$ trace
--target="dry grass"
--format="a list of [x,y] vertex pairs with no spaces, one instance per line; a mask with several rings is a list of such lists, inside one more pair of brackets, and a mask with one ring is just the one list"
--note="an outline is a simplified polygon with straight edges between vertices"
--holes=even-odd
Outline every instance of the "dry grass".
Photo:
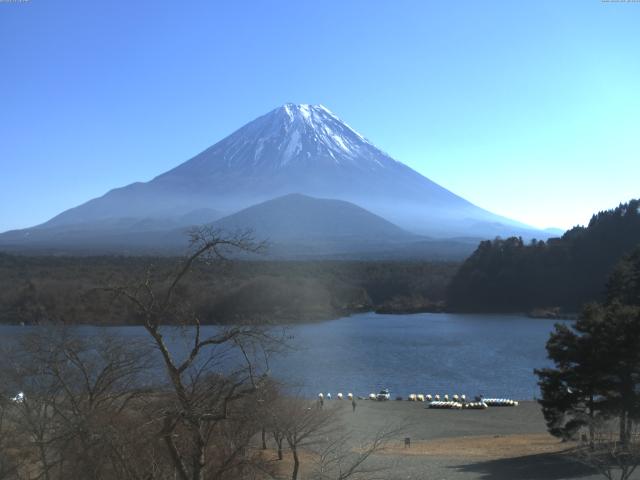
[[564,443],[548,434],[520,434],[518,435],[498,435],[490,436],[486,435],[468,436],[413,442],[409,448],[399,444],[391,445],[384,450],[384,454],[395,455],[419,455],[455,458],[474,458],[486,460],[504,459],[539,454],[560,452],[571,448],[573,444]]

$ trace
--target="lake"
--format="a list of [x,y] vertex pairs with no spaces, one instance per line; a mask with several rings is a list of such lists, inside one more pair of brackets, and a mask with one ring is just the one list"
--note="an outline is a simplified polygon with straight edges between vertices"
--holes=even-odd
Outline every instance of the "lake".
[[[319,392],[350,392],[364,396],[388,387],[394,396],[414,393],[465,394],[469,397],[482,393],[487,397],[509,397],[517,399],[532,399],[539,394],[533,369],[551,365],[546,357],[545,344],[556,320],[531,319],[516,315],[440,314],[384,315],[364,313],[337,320],[286,327],[292,349],[287,354],[271,361],[273,375],[298,385],[294,388],[305,395],[314,396]],[[0,325],[0,338],[2,343],[10,342],[18,336],[35,328]],[[126,338],[145,336],[142,327],[102,327]],[[103,330],[99,327],[75,327],[85,335],[98,335]],[[174,348],[184,350],[179,340],[174,340]]]

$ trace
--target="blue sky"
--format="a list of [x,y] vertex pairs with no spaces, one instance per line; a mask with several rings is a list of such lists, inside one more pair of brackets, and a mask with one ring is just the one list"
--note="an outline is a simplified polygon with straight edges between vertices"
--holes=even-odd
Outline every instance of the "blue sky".
[[483,208],[538,226],[568,227],[588,221],[590,214],[640,195],[640,3],[591,0],[561,1],[304,1],[88,1],[18,0],[0,3],[0,231],[33,225],[117,186],[148,179],[184,161],[256,117],[284,103],[322,103],[395,158]]

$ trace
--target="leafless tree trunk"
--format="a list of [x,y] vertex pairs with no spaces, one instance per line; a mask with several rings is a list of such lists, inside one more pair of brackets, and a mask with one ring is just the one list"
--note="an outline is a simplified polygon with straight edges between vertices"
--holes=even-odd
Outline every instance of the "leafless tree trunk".
[[[2,382],[10,384],[13,391],[24,391],[24,397],[12,405],[11,425],[19,434],[16,439],[22,451],[35,453],[29,468],[35,476],[46,479],[81,477],[101,478],[117,469],[117,463],[122,463],[114,453],[127,451],[128,440],[125,435],[116,436],[119,428],[124,429],[123,422],[128,421],[128,407],[144,393],[137,387],[141,374],[147,370],[149,349],[141,345],[123,342],[105,335],[90,340],[72,335],[65,329],[50,329],[23,338],[18,347],[6,356],[8,360],[2,371]],[[135,476],[122,474],[119,478],[136,478]],[[131,470],[131,465],[119,465],[127,470]]]
[[[598,423],[593,429],[593,442],[578,446],[573,452],[573,457],[581,463],[592,468],[609,480],[629,480],[640,464],[640,426],[633,422],[629,423],[625,417],[624,424],[624,437],[625,441],[621,441],[621,432],[614,432],[610,423]],[[619,419],[621,425],[623,420]]]
[[267,450],[266,435],[266,428],[263,426],[261,429],[261,436],[262,450]]
[[[315,480],[373,480],[377,478],[384,479],[388,468],[370,464],[371,457],[383,450],[390,440],[398,440],[406,427],[388,426],[377,432],[372,438],[357,443],[341,426],[339,407],[319,409],[314,402],[300,398],[283,396],[271,403],[269,428],[279,448],[284,438],[292,454],[293,464],[291,479],[298,480],[303,466],[301,452],[308,452],[314,459],[310,477]],[[389,466],[386,459],[384,465]]]
[[12,428],[7,420],[9,416],[9,412],[12,406],[9,399],[11,394],[4,389],[2,384],[0,387],[0,474],[0,480],[3,480],[16,478],[21,466],[20,459],[16,458],[8,454],[9,448],[17,443],[16,433]]
[[316,408],[315,402],[296,397],[287,397],[283,396],[271,403],[270,418],[270,429],[278,446],[279,459],[282,459],[282,447],[283,439],[287,443],[293,458],[292,480],[297,480],[301,468],[300,449],[309,448],[320,441],[321,436],[329,434],[337,428],[337,421],[336,410],[331,408],[321,409]]
[[297,480],[300,466],[300,462],[297,448],[296,443],[292,443],[294,444],[290,444],[291,452],[292,450],[292,455],[294,460],[294,464],[292,474],[292,480]]
[[279,460],[283,460],[283,448],[284,436],[282,432],[278,430],[276,430],[272,432],[272,433],[277,446],[278,461]]
[[383,466],[377,465],[369,465],[372,456],[382,451],[390,441],[396,440],[401,437],[405,427],[389,426],[378,431],[370,440],[359,443],[354,441],[350,434],[342,434],[326,437],[317,452],[314,470],[311,477],[314,480],[366,480],[385,479],[391,467],[386,460]]
[[[171,407],[164,409],[161,434],[180,480],[203,480],[206,474],[208,478],[221,478],[237,457],[237,452],[231,452],[232,458],[223,459],[218,467],[208,466],[208,448],[212,434],[220,423],[228,419],[233,404],[255,392],[263,382],[256,354],[264,354],[267,350],[266,345],[271,339],[262,329],[238,326],[216,331],[209,335],[203,335],[200,320],[178,294],[181,283],[198,261],[222,261],[229,251],[258,252],[263,246],[256,244],[249,233],[240,233],[229,237],[211,229],[202,228],[192,233],[192,252],[173,275],[159,285],[153,280],[151,271],[142,282],[128,286],[114,287],[110,289],[130,302],[161,355],[168,379],[173,399]],[[177,358],[169,347],[162,326],[179,324],[191,338],[191,349],[184,358]],[[212,366],[220,367],[222,353],[218,352],[232,348],[244,361],[233,371],[209,375]]]

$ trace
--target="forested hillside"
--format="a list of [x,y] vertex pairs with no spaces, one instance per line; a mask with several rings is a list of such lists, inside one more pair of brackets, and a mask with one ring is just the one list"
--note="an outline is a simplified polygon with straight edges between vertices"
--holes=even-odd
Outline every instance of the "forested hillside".
[[470,258],[466,260],[453,279],[448,289],[447,298],[449,309],[457,311],[529,311],[533,309],[558,307],[566,312],[577,312],[584,303],[603,299],[607,278],[618,261],[640,243],[640,200],[633,200],[614,209],[601,212],[592,217],[587,227],[575,227],[559,238],[525,244],[521,238],[498,239],[482,242]]
[[[445,297],[445,288],[459,264],[440,262],[275,262],[236,261],[217,264],[198,264],[179,293],[194,308],[204,323],[286,323],[324,320],[362,311],[379,310],[387,312],[440,309]],[[131,324],[139,321],[106,287],[130,285],[143,281],[149,269],[153,282],[160,286],[181,261],[177,258],[159,257],[31,257],[0,254],[0,323]]]

